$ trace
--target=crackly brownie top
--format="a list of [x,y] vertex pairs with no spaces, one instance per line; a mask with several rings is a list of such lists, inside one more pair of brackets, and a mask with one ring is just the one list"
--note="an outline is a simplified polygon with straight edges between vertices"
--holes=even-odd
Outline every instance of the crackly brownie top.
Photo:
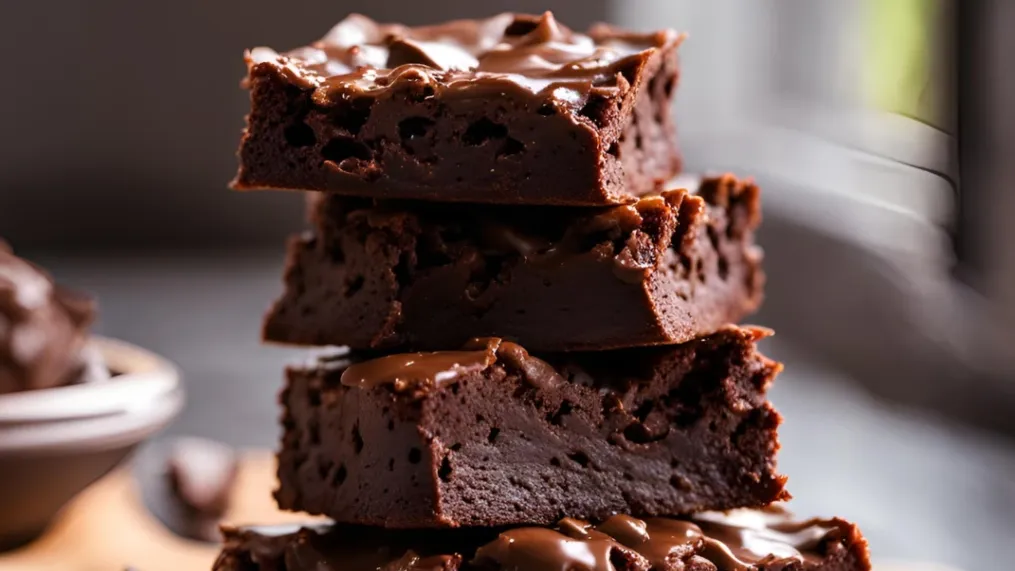
[[259,66],[272,66],[287,81],[301,89],[314,90],[314,101],[323,106],[350,95],[375,93],[405,82],[426,88],[457,91],[469,96],[495,95],[509,89],[549,95],[551,104],[581,107],[590,94],[623,91],[639,79],[641,69],[656,51],[674,49],[683,37],[671,30],[639,34],[599,24],[585,34],[577,33],[557,22],[549,11],[541,16],[505,13],[483,20],[458,20],[432,26],[410,27],[398,24],[381,24],[359,14],[350,15],[314,44],[281,54],[264,47],[252,49],[246,57],[252,72]]
[[576,569],[614,571],[625,569],[684,569],[684,563],[696,557],[709,562],[719,571],[745,571],[751,569],[778,569],[817,564],[847,548],[865,554],[866,547],[852,525],[840,519],[798,520],[779,506],[755,510],[737,510],[727,513],[702,513],[688,519],[666,518],[639,519],[618,514],[597,525],[567,517],[554,527],[521,527],[496,532],[480,529],[432,531],[396,531],[350,526],[226,528],[226,549],[244,553],[264,569],[284,557],[291,571],[302,569],[336,570],[381,569],[390,571],[468,569],[525,569],[533,571]]

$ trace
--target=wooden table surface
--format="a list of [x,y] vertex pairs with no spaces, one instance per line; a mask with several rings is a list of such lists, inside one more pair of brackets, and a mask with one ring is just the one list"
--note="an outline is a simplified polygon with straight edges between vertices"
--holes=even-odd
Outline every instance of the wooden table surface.
[[[129,566],[140,571],[210,571],[218,551],[218,546],[184,539],[174,535],[147,511],[142,498],[143,494],[138,481],[128,466],[108,476],[81,494],[43,538],[18,551],[0,555],[0,571],[121,571]],[[231,497],[231,506],[223,521],[237,523],[257,521],[276,523],[307,521],[307,516],[277,511],[267,491],[274,485],[274,459],[269,451],[255,451],[245,453]]]
[[[1015,568],[1015,442],[885,404],[871,398],[846,379],[794,350],[788,340],[775,336],[764,349],[788,365],[773,389],[772,399],[786,418],[781,434],[780,469],[789,475],[794,511],[809,515],[839,515],[858,522],[868,536],[876,562],[932,561],[971,571]],[[280,289],[281,252],[266,256],[212,256],[201,260],[170,258],[82,260],[39,259],[64,282],[99,294],[103,318],[98,331],[152,348],[180,364],[190,398],[178,422],[166,432],[170,435],[197,435],[218,439],[239,447],[272,448],[278,435],[275,396],[281,382],[282,366],[301,352],[261,346],[258,340],[260,315]],[[143,561],[134,561],[141,571],[152,571]],[[269,503],[269,484],[260,492]],[[105,537],[99,529],[91,537]]]
[[[120,571],[128,567],[142,571],[201,571],[211,569],[218,551],[216,546],[183,539],[173,535],[148,513],[141,499],[142,493],[131,471],[126,468],[111,474],[80,495],[44,537],[23,549],[0,556],[0,571]],[[282,523],[307,521],[305,516],[278,511],[263,490],[273,485],[274,463],[268,451],[251,451],[243,459],[229,509],[224,521],[235,523],[255,521],[266,523]],[[878,565],[877,571],[958,571],[953,568],[923,562],[885,562]]]

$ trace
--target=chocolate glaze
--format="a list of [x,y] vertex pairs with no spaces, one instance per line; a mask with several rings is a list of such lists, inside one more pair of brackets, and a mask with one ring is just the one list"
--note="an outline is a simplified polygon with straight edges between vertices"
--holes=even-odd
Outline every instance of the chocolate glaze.
[[564,519],[553,528],[525,527],[510,529],[490,537],[494,532],[484,529],[404,532],[349,526],[307,528],[299,531],[290,527],[225,529],[227,544],[215,571],[231,571],[230,557],[243,556],[261,566],[242,569],[275,569],[271,563],[285,559],[287,571],[314,570],[329,571],[457,569],[548,571],[616,571],[623,569],[681,570],[694,557],[708,561],[719,571],[745,571],[778,569],[802,563],[818,565],[848,549],[857,554],[856,569],[869,569],[865,545],[852,524],[838,519],[795,520],[782,508],[772,507],[761,510],[738,510],[727,513],[704,513],[687,519],[655,518],[644,520],[619,514],[597,525],[573,519]]
[[701,556],[716,564],[720,571],[749,571],[755,566],[794,561],[813,564],[820,562],[825,554],[822,545],[849,537],[849,523],[835,519],[813,519],[798,521],[791,520],[785,511],[777,507],[761,510],[744,510],[723,514],[708,513],[700,515],[694,520],[707,537]]
[[541,359],[532,356],[524,348],[517,344],[509,342],[503,342],[498,349],[497,358],[506,365],[519,372],[526,383],[536,388],[545,390],[554,388],[564,383],[564,379],[552,365]]
[[700,546],[703,539],[701,530],[693,524],[685,521],[663,518],[652,518],[643,520],[624,515],[617,515],[607,520],[595,528],[599,532],[612,537],[620,543],[636,551],[654,567],[659,568],[690,556]]
[[91,300],[55,286],[49,276],[40,268],[16,256],[5,247],[0,247],[0,394],[18,391],[47,388],[74,383],[88,378],[88,355],[85,350],[89,326],[95,316],[95,307]]
[[473,339],[460,351],[421,352],[391,355],[350,365],[342,374],[341,379],[342,384],[353,387],[367,389],[383,386],[391,386],[395,392],[417,391],[435,387],[452,380],[464,373],[485,369],[496,361],[496,352],[501,343],[501,339],[493,338]]
[[469,96],[494,95],[511,89],[546,95],[552,105],[580,109],[592,93],[606,93],[627,87],[644,61],[643,52],[671,48],[679,43],[682,37],[671,31],[641,34],[620,31],[604,26],[594,28],[587,34],[579,34],[558,23],[549,11],[540,16],[504,13],[485,20],[460,20],[432,26],[410,27],[397,24],[382,24],[354,13],[334,27],[324,38],[306,47],[280,54],[268,48],[256,48],[247,54],[248,66],[269,65],[275,67],[290,84],[313,92],[314,103],[324,106],[359,93],[375,92],[405,83]]
[[464,373],[484,370],[499,361],[519,372],[526,382],[535,387],[547,389],[565,382],[554,367],[541,359],[531,356],[521,345],[496,338],[471,339],[461,350],[395,354],[350,364],[345,356],[328,364],[338,367],[346,367],[341,376],[341,384],[365,390],[388,385],[396,392],[424,391],[454,380]]
[[619,543],[604,535],[598,535],[575,538],[547,528],[530,527],[513,529],[500,534],[495,540],[479,548],[476,553],[475,563],[493,568],[526,570],[531,571],[568,571],[578,569],[589,571],[613,571],[612,559],[614,550],[620,548]]
[[475,560],[477,564],[496,563],[501,569],[524,569],[534,571],[568,571],[574,569],[585,569],[589,571],[614,571],[617,557],[647,562],[652,568],[663,569],[694,554],[704,542],[701,530],[692,523],[673,519],[657,518],[642,520],[624,515],[615,515],[597,526],[567,517],[559,523],[556,530],[544,528],[518,528],[501,533],[497,539],[477,550]]

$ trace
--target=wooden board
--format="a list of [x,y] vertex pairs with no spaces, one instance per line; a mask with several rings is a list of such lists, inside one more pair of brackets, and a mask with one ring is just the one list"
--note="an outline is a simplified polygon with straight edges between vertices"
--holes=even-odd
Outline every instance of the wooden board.
[[[122,468],[93,485],[72,502],[54,525],[42,538],[20,550],[0,555],[0,571],[122,571],[128,567],[141,571],[209,571],[219,550],[217,546],[183,539],[171,533],[144,508],[136,482],[128,468]],[[241,460],[237,483],[225,521],[237,524],[253,523],[264,524],[306,521],[312,519],[308,515],[279,512],[269,492],[275,487],[275,464],[271,452],[247,452]],[[938,565],[910,563],[886,563],[878,566],[877,571],[959,571]]]
[[[144,508],[136,482],[128,468],[122,468],[92,486],[74,500],[54,525],[42,538],[20,550],[0,555],[0,571],[122,571],[129,566],[141,571],[209,571],[219,550],[217,546],[183,539],[171,533]],[[270,492],[275,486],[275,465],[271,452],[248,452],[243,457],[230,509],[224,521],[235,523],[279,523],[310,520],[307,515],[281,512],[276,508]]]

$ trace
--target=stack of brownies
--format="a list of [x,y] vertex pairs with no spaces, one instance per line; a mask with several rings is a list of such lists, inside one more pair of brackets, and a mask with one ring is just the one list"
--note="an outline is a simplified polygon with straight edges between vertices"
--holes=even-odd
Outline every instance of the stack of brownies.
[[732,325],[759,307],[764,281],[754,234],[760,220],[758,187],[731,175],[703,179],[683,176],[670,109],[678,77],[677,49],[683,37],[671,31],[642,34],[601,26],[576,34],[547,15],[508,15],[413,28],[349,16],[317,43],[283,54],[259,47],[247,55],[252,103],[234,187],[307,190],[311,231],[290,241],[284,293],[269,311],[263,332],[267,342],[343,347],[287,372],[276,497],[280,508],[328,516],[334,523],[292,528],[227,528],[217,571],[509,570],[526,571],[722,570],[868,570],[867,545],[855,526],[840,519],[797,520],[772,503],[789,498],[776,465],[778,415],[765,393],[782,366],[758,353],[755,344],[768,330]]

